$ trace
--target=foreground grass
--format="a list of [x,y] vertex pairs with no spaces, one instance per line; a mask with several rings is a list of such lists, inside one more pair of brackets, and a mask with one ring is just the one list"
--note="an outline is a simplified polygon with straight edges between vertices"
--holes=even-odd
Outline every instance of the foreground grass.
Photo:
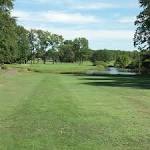
[[[4,72],[0,74],[0,150],[101,150],[149,150],[150,144],[150,94],[150,81],[149,77],[119,76],[83,76],[48,73],[22,72]],[[64,69],[63,72],[69,72],[70,70]],[[74,65],[74,70],[78,70]],[[67,65],[61,67],[67,68]],[[43,69],[41,64],[41,69]]]

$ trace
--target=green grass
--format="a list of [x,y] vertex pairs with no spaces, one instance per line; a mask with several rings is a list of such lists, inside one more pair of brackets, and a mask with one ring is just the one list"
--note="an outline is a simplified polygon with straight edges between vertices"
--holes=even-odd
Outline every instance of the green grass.
[[61,63],[63,64],[59,63],[54,65],[55,64],[50,63],[44,64],[46,65],[40,64],[34,64],[30,65],[32,64],[15,65],[8,65],[9,68],[9,66],[12,67],[22,69],[28,69],[34,72],[47,73],[64,73],[71,72],[69,73],[73,72],[72,73],[76,72],[76,73],[80,72],[84,72],[88,70],[95,69],[97,68],[95,66],[94,68],[90,62],[84,62],[83,64],[73,63]]
[[[56,65],[33,65],[34,69],[38,69],[42,70],[42,73],[30,72],[22,72],[4,71],[0,73],[0,150],[149,150],[150,146],[150,78],[145,76],[109,76],[111,75],[92,76],[72,74],[67,74],[79,71],[81,71],[94,68],[88,64],[80,66],[71,64],[58,64]],[[66,74],[58,74],[62,72],[66,72]]]

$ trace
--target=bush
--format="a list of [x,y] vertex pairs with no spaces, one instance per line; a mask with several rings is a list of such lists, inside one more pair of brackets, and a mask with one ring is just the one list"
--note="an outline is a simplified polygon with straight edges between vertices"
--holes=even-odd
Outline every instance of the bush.
[[105,67],[102,65],[98,65],[97,68],[99,71],[104,71],[106,67]]
[[95,61],[93,65],[96,66],[103,65],[101,66],[107,67],[107,63],[103,61]]
[[27,71],[32,71],[32,69],[31,68],[27,68]]
[[126,68],[129,69],[138,69],[139,67],[139,62],[138,62],[135,60],[129,64]]
[[2,65],[1,68],[3,70],[7,70],[9,68],[5,65]]
[[96,60],[95,65],[98,69],[99,70],[104,71],[102,70],[106,70],[104,69],[108,66],[106,62],[102,61],[97,61]]

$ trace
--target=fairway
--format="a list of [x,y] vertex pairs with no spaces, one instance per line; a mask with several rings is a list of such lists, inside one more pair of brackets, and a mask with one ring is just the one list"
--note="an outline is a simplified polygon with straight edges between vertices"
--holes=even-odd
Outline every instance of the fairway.
[[[73,65],[67,64],[57,64],[52,67],[52,65],[38,65],[30,66],[33,69],[40,68],[40,71],[36,70],[32,71],[23,71],[23,69],[29,67],[29,66],[17,66],[17,69],[12,69],[8,71],[4,71],[0,72],[0,150],[149,150],[150,146],[150,77],[126,76],[114,76],[108,75],[92,76],[82,75],[76,72],[82,72],[89,69],[96,69],[88,64],[79,66],[78,64]],[[56,69],[60,67],[60,71]],[[23,68],[21,72],[20,68]]]

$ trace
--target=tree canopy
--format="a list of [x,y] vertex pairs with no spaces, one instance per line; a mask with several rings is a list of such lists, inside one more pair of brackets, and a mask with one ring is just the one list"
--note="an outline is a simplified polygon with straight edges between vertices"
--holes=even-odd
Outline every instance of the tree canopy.
[[134,39],[134,45],[138,47],[140,49],[144,49],[149,50],[150,48],[150,1],[148,0],[139,0],[140,4],[140,5],[143,9],[142,13],[141,11],[140,13],[137,17],[137,21],[136,19],[135,24],[137,27],[137,28]]
[[136,19],[135,24],[137,27],[137,28],[134,38],[134,44],[141,52],[141,59],[139,64],[141,64],[140,70],[141,68],[142,70],[140,71],[149,72],[150,70],[150,64],[149,66],[150,62],[150,1],[148,0],[139,0],[140,5],[143,10],[140,13],[137,17],[137,21]]

